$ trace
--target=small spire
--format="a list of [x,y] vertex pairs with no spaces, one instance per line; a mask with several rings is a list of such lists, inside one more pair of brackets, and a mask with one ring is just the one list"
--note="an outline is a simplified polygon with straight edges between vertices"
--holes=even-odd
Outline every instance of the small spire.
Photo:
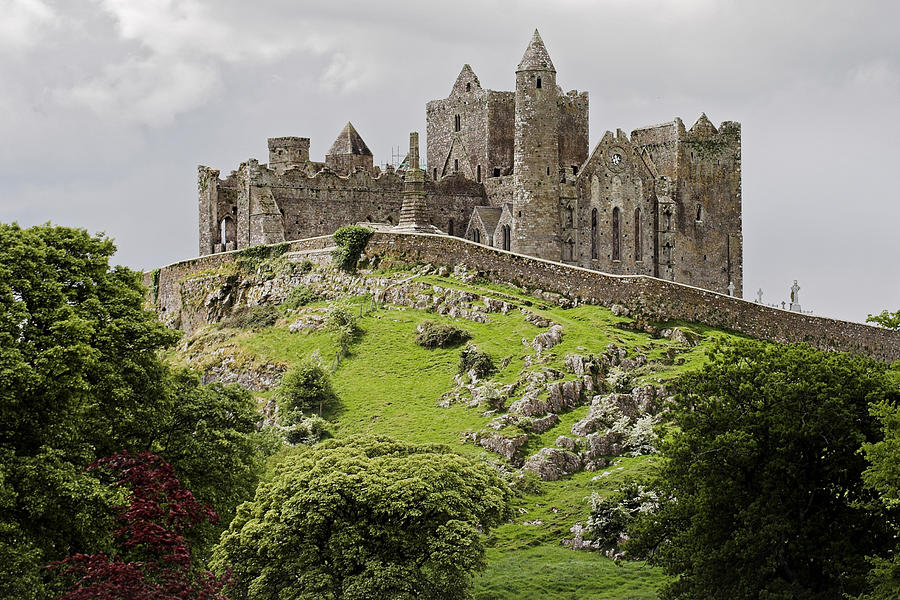
[[337,137],[328,153],[330,155],[371,155],[372,153],[350,121],[348,122]]
[[537,29],[535,29],[533,36],[516,71],[537,70],[546,70],[556,73],[555,68],[551,60],[548,52]]

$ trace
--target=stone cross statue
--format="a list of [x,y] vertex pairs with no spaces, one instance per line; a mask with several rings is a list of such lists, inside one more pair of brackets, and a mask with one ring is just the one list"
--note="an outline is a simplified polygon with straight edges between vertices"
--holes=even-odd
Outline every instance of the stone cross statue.
[[801,311],[801,307],[799,303],[799,293],[800,287],[797,282],[795,279],[791,288],[791,295],[790,310],[799,312]]
[[735,288],[733,281],[730,281],[727,288],[730,296],[734,296]]
[[757,303],[758,303],[762,304],[763,300],[763,292],[762,288],[759,288],[757,292]]

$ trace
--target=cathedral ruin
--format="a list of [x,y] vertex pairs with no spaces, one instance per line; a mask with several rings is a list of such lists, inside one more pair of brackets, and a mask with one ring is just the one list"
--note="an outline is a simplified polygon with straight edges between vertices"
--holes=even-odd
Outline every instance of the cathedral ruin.
[[680,119],[631,131],[606,132],[590,152],[587,92],[563,91],[556,82],[556,70],[536,30],[515,73],[515,91],[485,90],[468,64],[464,65],[447,98],[426,103],[427,167],[418,169],[418,136],[411,136],[410,156],[398,169],[375,167],[372,153],[351,123],[346,124],[322,162],[309,159],[309,137],[270,138],[268,164],[248,159],[223,180],[216,169],[198,167],[200,255],[328,234],[346,224],[369,223],[378,228],[399,226],[404,197],[416,199],[416,214],[424,215],[429,229],[513,252],[609,273],[653,276],[740,297],[742,293],[741,162],[741,124],[728,120],[715,127],[704,114],[688,129]]

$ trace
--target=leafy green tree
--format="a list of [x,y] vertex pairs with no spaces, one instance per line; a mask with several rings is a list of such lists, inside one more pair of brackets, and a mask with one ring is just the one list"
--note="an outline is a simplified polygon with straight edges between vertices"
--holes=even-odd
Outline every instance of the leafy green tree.
[[338,402],[338,397],[334,391],[329,376],[321,366],[310,361],[304,361],[288,370],[284,375],[276,391],[276,395],[283,424],[290,425],[296,422],[306,413],[316,412],[320,415],[327,413],[334,409]]
[[663,445],[664,464],[657,486],[672,501],[663,504],[658,514],[641,516],[631,530],[632,539],[625,547],[638,555],[652,553],[652,560],[676,577],[661,590],[662,599],[840,599],[866,590],[867,555],[880,555],[891,547],[893,533],[874,492],[862,483],[866,463],[859,447],[882,437],[876,420],[869,412],[869,404],[898,396],[885,374],[886,366],[864,358],[819,352],[802,345],[780,346],[745,341],[733,347],[717,346],[703,371],[680,380],[674,415],[677,427]]
[[[865,482],[878,493],[886,509],[896,512],[900,507],[900,406],[886,402],[872,406],[872,414],[879,419],[884,437],[881,441],[864,445],[863,449],[870,464],[864,474]],[[873,568],[869,576],[871,591],[865,598],[872,600],[895,600],[900,598],[900,541],[894,547],[891,557],[872,557]],[[894,520],[893,526],[900,540],[900,521]]]
[[254,399],[247,390],[235,385],[226,386],[216,383],[201,385],[198,375],[187,369],[175,369],[168,375],[166,400],[161,403],[156,423],[150,426],[152,441],[142,449],[159,454],[172,464],[182,484],[193,492],[199,502],[210,506],[219,514],[219,524],[202,523],[192,529],[191,538],[196,553],[208,554],[224,529],[233,517],[239,504],[251,498],[264,467],[265,458],[275,452],[281,443],[280,438],[269,429],[259,430],[261,417]]
[[40,567],[71,554],[109,549],[111,509],[123,499],[85,468],[99,458],[121,451],[157,451],[174,466],[177,474],[197,489],[200,501],[211,504],[223,517],[232,513],[237,503],[250,495],[261,459],[257,451],[265,446],[258,437],[252,400],[245,394],[219,387],[203,387],[193,376],[171,371],[158,352],[176,342],[180,334],[166,329],[144,305],[144,290],[138,274],[125,268],[108,266],[115,248],[110,239],[92,236],[83,230],[48,225],[26,229],[0,223],[0,533],[0,589],[8,598],[47,598],[53,578]]
[[866,321],[869,322],[874,323],[886,328],[900,331],[900,310],[892,313],[886,310],[878,315],[868,315]]
[[289,457],[276,468],[275,477],[259,486],[254,501],[243,504],[217,549],[213,566],[231,565],[236,583],[230,598],[268,599],[279,598],[338,600],[385,598],[402,600],[455,599],[470,598],[471,574],[485,563],[481,535],[510,517],[508,488],[490,466],[452,453],[447,447],[414,445],[384,438],[355,438],[326,441]]

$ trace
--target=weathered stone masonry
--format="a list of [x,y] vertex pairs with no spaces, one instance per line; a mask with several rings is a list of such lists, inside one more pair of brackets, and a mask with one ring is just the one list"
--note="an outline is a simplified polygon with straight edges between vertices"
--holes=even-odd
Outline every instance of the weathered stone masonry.
[[[716,127],[703,114],[689,130],[680,119],[626,133],[607,131],[593,151],[589,152],[588,93],[574,90],[565,93],[557,83],[557,71],[537,30],[515,71],[514,92],[484,89],[471,67],[464,64],[447,97],[426,103],[427,166],[423,175],[428,224],[443,232],[507,250],[609,273],[647,275],[742,296],[741,131],[739,123],[726,121]],[[398,223],[407,162],[396,170],[375,168],[371,152],[357,131],[348,122],[321,163],[309,159],[309,138],[287,137],[269,139],[269,164],[250,159],[223,180],[214,169],[202,166],[198,170],[201,255],[260,244],[327,234],[348,223],[369,222],[392,226]]]
[[[895,332],[871,326],[780,310],[690,286],[645,276],[627,276],[613,275],[503,251],[461,239],[438,235],[375,232],[364,251],[370,263],[390,260],[446,266],[465,264],[492,281],[559,293],[582,302],[611,306],[617,304],[659,320],[678,319],[730,330],[761,339],[782,343],[804,342],[823,350],[864,354],[883,360],[900,360],[900,337]],[[205,323],[205,316],[182,305],[182,284],[185,279],[235,260],[237,253],[223,253],[176,263],[154,273],[145,273],[145,283],[155,292],[154,303],[162,318],[178,322],[183,329],[191,330]],[[329,236],[289,242],[290,250],[322,261],[327,260],[332,241]]]

